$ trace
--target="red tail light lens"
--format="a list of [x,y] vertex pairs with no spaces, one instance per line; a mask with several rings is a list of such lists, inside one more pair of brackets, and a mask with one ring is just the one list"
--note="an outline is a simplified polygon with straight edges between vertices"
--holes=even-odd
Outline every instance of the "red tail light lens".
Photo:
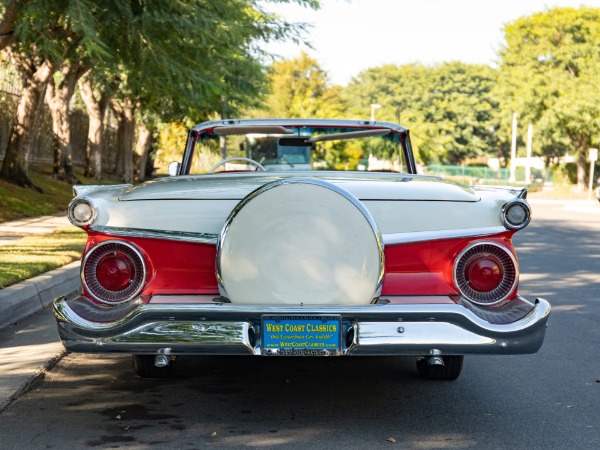
[[104,303],[114,304],[129,301],[139,294],[143,288],[146,278],[146,265],[140,252],[133,245],[120,241],[105,241],[93,248],[85,257],[83,263],[82,277],[83,283],[90,295],[97,300]]
[[116,254],[104,257],[97,265],[96,273],[97,279],[101,286],[110,291],[121,291],[127,288],[131,282],[131,278],[135,271],[132,263],[126,256]]
[[454,269],[454,280],[457,288],[463,296],[474,303],[482,305],[491,305],[499,303],[507,299],[515,287],[518,280],[518,274],[516,261],[510,251],[501,245],[491,242],[485,242],[471,245],[461,252],[455,262]]
[[469,285],[475,290],[479,292],[488,292],[497,288],[502,281],[503,275],[503,269],[500,262],[497,259],[490,255],[478,255],[469,262],[466,268],[466,279]]

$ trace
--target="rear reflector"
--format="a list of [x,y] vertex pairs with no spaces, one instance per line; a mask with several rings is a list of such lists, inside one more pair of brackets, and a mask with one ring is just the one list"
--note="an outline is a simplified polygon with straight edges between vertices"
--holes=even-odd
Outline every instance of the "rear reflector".
[[114,304],[122,303],[132,299],[141,292],[146,280],[146,265],[141,253],[131,244],[121,241],[104,241],[87,253],[83,261],[82,281],[89,294],[95,299],[103,303]]
[[491,242],[480,242],[472,245],[463,250],[456,260],[454,267],[454,280],[457,288],[464,297],[474,303],[481,305],[491,305],[499,303],[507,299],[516,285],[518,278],[518,273],[516,261],[510,251],[501,245]]

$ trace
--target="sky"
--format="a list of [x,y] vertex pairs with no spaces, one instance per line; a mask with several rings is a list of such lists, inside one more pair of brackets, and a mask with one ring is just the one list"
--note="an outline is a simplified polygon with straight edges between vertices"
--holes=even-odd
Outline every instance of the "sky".
[[269,8],[289,21],[310,23],[312,27],[306,38],[312,43],[313,49],[293,43],[271,44],[267,47],[268,51],[286,59],[297,57],[303,50],[318,61],[319,65],[328,72],[330,80],[333,84],[345,85],[362,70],[387,64],[400,65],[417,62],[428,65],[451,61],[461,61],[466,63],[496,65],[498,50],[502,47],[504,25],[524,16],[556,7],[578,7],[583,6],[600,7],[600,0],[321,0],[321,10],[315,11],[289,4]]

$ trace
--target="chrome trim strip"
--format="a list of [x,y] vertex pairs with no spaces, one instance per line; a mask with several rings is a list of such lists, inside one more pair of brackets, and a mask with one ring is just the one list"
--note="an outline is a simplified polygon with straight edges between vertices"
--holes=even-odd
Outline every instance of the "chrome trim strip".
[[376,287],[371,300],[379,298],[382,289],[385,266],[384,244],[382,236],[378,226],[371,214],[365,206],[356,197],[346,190],[321,179],[307,178],[300,177],[298,178],[285,178],[268,183],[256,189],[249,194],[235,206],[226,221],[221,231],[217,245],[216,269],[218,286],[220,295],[226,298],[229,298],[226,291],[221,274],[221,250],[229,228],[232,223],[241,210],[256,197],[269,190],[283,185],[296,184],[306,184],[319,186],[332,190],[345,198],[353,204],[362,214],[369,224],[375,236],[376,241],[379,253],[379,273]]
[[408,346],[413,345],[486,345],[494,344],[496,339],[489,337],[474,334],[456,325],[450,323],[406,322],[402,322],[401,332],[398,332],[398,322],[358,322],[356,328],[355,339],[356,345],[367,346],[396,345]]
[[[132,244],[128,242],[120,240],[107,240],[99,243],[90,249],[84,256],[80,269],[80,277],[83,285],[90,296],[101,303],[111,305],[116,305],[128,302],[135,298],[142,290],[145,286],[147,278],[147,267],[146,262],[141,252]],[[128,297],[118,302],[110,302],[95,295],[89,287],[85,279],[85,275],[84,275],[86,263],[93,252],[99,248],[111,244],[119,244],[131,249],[140,260],[143,272],[140,284],[136,290]]]
[[217,244],[218,238],[218,234],[178,231],[156,230],[150,229],[128,228],[105,226],[94,226],[89,229],[89,231],[123,237],[162,239],[189,242],[211,244]]
[[122,343],[153,342],[157,341],[156,337],[161,337],[157,340],[163,343],[204,345],[209,346],[227,346],[242,345],[252,350],[249,336],[250,322],[209,322],[171,321],[169,322],[150,322],[117,336],[105,339],[103,343]]
[[112,184],[106,185],[73,185],[73,189],[75,196],[80,197],[86,196],[90,192],[100,189],[104,190],[111,189],[111,190],[118,189],[122,189],[133,186],[130,184]]
[[499,325],[490,323],[480,318],[471,311],[457,304],[432,304],[410,305],[372,304],[361,306],[336,306],[286,307],[267,305],[236,305],[228,303],[200,304],[143,304],[120,319],[113,322],[92,322],[81,317],[73,311],[64,297],[60,297],[54,303],[55,314],[60,321],[70,323],[83,330],[96,331],[104,331],[115,330],[144,315],[171,317],[188,314],[197,318],[207,320],[228,317],[233,321],[240,317],[259,318],[263,315],[275,314],[298,315],[338,315],[366,320],[388,319],[392,317],[420,319],[433,322],[442,322],[453,316],[461,317],[485,331],[502,334],[521,331],[524,325],[542,318],[550,312],[550,304],[545,300],[539,298],[535,307],[527,316],[513,323]]
[[389,134],[393,130],[385,128],[380,129],[368,129],[366,130],[327,134],[315,136],[308,139],[308,143],[323,142],[337,140],[351,139],[353,138],[372,137],[381,136]]
[[363,128],[367,129],[374,128],[389,128],[398,132],[405,132],[408,130],[399,124],[388,122],[370,121],[360,120],[324,119],[316,119],[245,119],[223,120],[216,120],[199,123],[192,128],[192,131],[203,132],[214,127],[243,126],[252,127],[277,126],[301,128],[304,127],[330,127]]
[[154,353],[166,343],[177,354],[260,354],[260,342],[255,340],[255,327],[259,325],[262,314],[284,313],[288,315],[340,315],[347,324],[350,320],[354,336],[353,342],[343,350],[343,354],[352,355],[421,355],[432,349],[440,349],[443,354],[513,354],[534,353],[542,344],[551,307],[547,301],[538,298],[532,311],[523,318],[513,323],[501,325],[490,324],[462,306],[454,304],[394,305],[369,305],[358,307],[329,306],[305,308],[300,307],[286,308],[270,306],[237,306],[229,304],[141,305],[121,319],[111,323],[93,323],[78,316],[70,307],[65,298],[58,298],[54,304],[54,311],[58,321],[61,338],[69,350],[97,353]]
[[[382,234],[382,245],[387,245],[413,243],[434,240],[462,238],[470,238],[490,236],[506,232],[506,228],[502,226],[488,227],[466,229],[440,230],[409,232],[392,233]],[[144,238],[173,240],[178,241],[211,244],[216,245],[220,235],[209,233],[159,230],[132,228],[127,228],[104,226],[91,226],[88,231],[123,237]]]
[[383,234],[383,241],[384,245],[412,243],[435,240],[463,238],[471,238],[495,235],[506,232],[506,228],[502,226],[497,226],[493,227],[487,227],[463,229],[440,230],[393,233]]

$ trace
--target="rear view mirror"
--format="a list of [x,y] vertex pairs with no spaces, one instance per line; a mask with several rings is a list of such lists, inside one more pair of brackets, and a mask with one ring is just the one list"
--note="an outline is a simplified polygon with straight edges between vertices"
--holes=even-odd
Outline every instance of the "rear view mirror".
[[176,176],[180,173],[179,172],[181,166],[181,163],[179,162],[171,162],[168,167],[168,172],[170,176]]
[[302,137],[284,137],[280,138],[278,142],[280,147],[290,146],[293,147],[311,147],[313,143],[309,142],[310,136],[304,136]]

